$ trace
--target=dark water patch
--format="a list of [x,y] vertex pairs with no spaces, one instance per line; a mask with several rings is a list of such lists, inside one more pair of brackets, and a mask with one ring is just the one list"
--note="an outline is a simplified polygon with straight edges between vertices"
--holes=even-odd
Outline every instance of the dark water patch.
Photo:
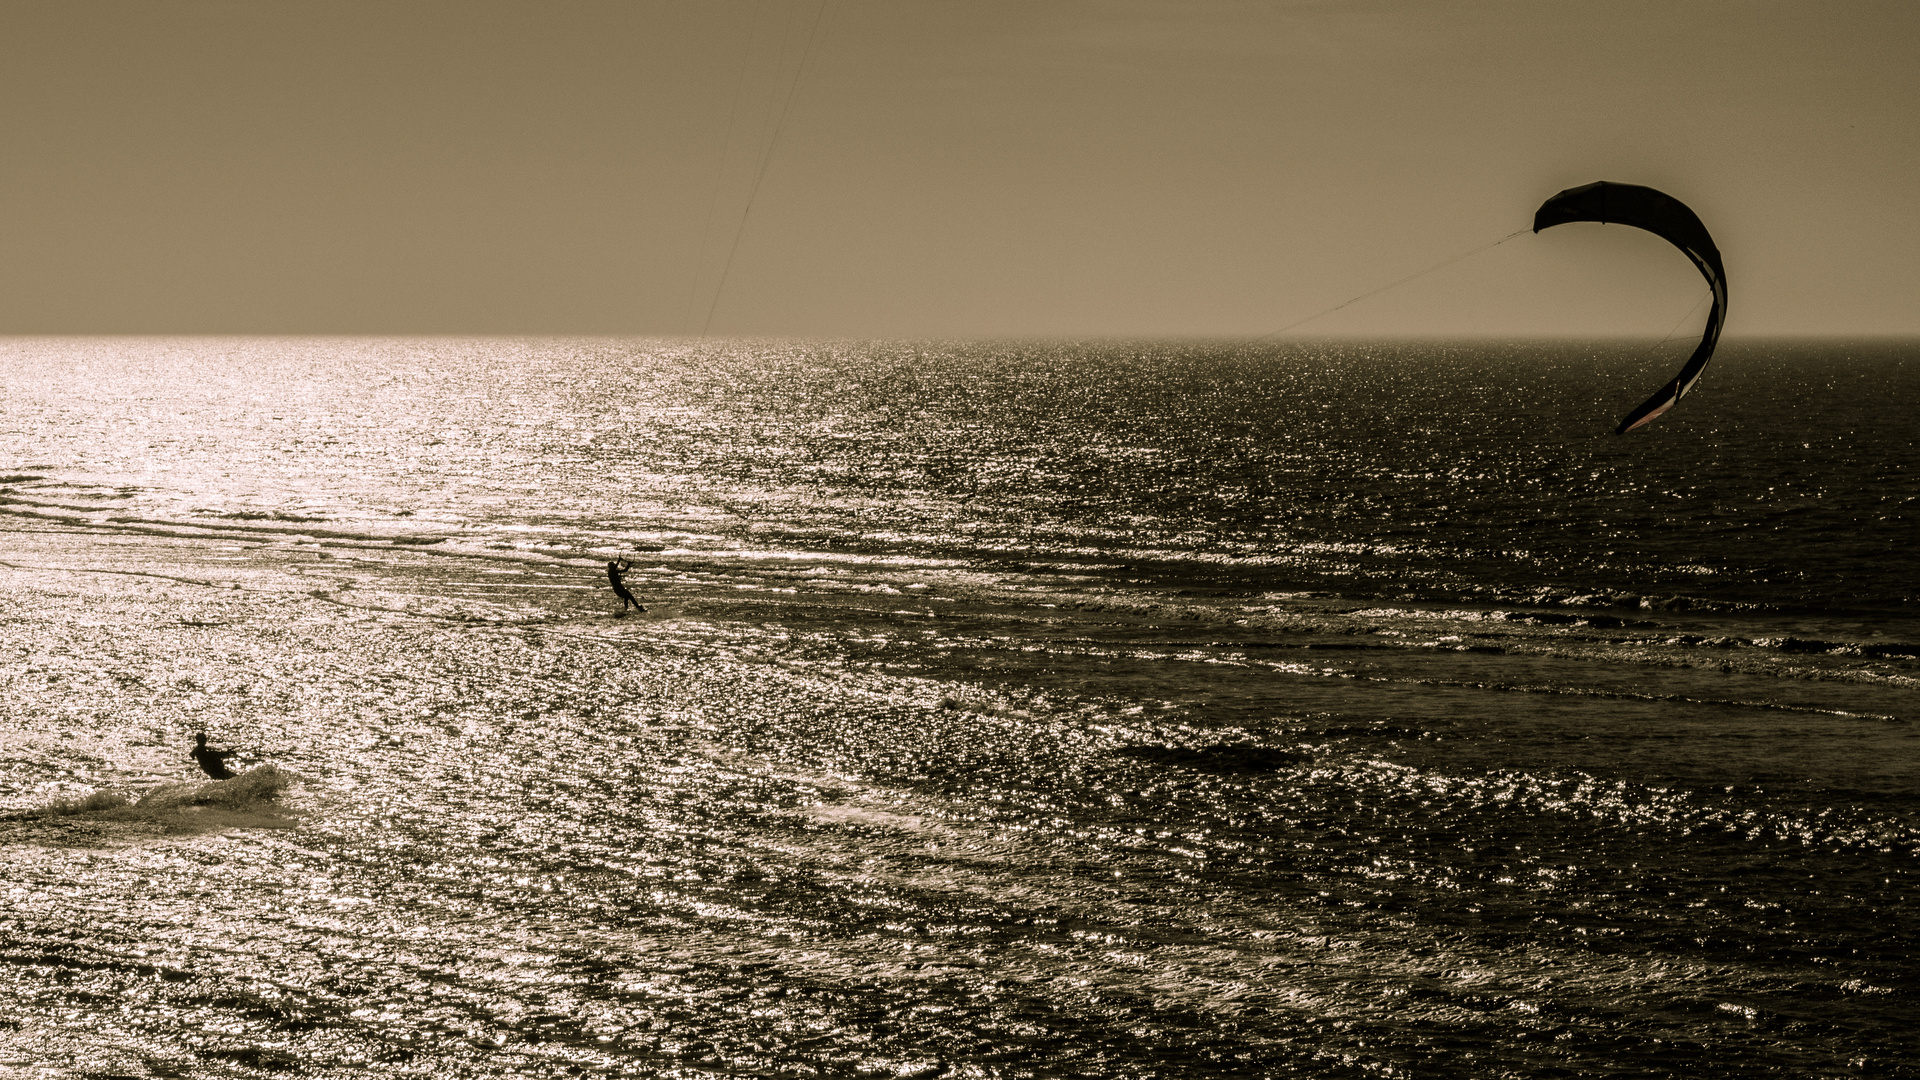
[[[1473,597],[1477,600],[1518,605],[1626,609],[1654,612],[1689,612],[1705,614],[1759,613],[1780,609],[1775,605],[1746,601],[1730,601],[1692,595],[1672,593],[1603,592],[1586,594],[1535,590],[1496,590],[1487,596]],[[1545,613],[1536,613],[1535,618],[1547,617]]]
[[200,1057],[214,1060],[230,1062],[250,1068],[272,1073],[292,1071],[300,1067],[301,1057],[285,1050],[250,1046],[234,1047],[211,1047],[198,1050]]
[[1612,689],[1544,684],[1532,685],[1485,681],[1390,677],[1360,675],[1354,677],[1370,681],[1459,690],[1471,690],[1507,694],[1534,694],[1696,706],[1721,709],[1771,711],[1820,715],[1898,723],[1902,718],[1896,716],[1844,709],[1824,708],[1780,702],[1696,697],[1677,693],[1649,693]]
[[1901,642],[1857,642],[1808,639],[1791,636],[1754,638],[1744,642],[1752,647],[1790,653],[1828,654],[1838,656],[1856,656],[1886,659],[1920,659],[1920,645]]
[[[92,505],[79,505],[69,502],[63,502],[42,498],[29,499],[16,496],[0,496],[0,505],[16,507],[31,507],[45,509],[73,511],[83,513],[97,512],[100,508]],[[96,498],[118,498],[122,496],[109,495]],[[17,513],[23,513],[31,511],[10,511]],[[82,498],[93,497],[82,494]]]
[[1326,739],[1366,738],[1390,739],[1431,737],[1434,733],[1430,730],[1389,721],[1374,721],[1362,723],[1323,722],[1279,725],[1272,730],[1290,737]]
[[1231,744],[1216,744],[1208,746],[1143,746],[1125,747],[1114,751],[1115,755],[1149,763],[1217,773],[1268,772],[1297,764],[1307,759],[1305,755],[1277,748]]
[[202,511],[215,517],[234,520],[299,522],[319,522],[333,519],[325,516],[297,514],[279,511],[238,511],[220,512]]

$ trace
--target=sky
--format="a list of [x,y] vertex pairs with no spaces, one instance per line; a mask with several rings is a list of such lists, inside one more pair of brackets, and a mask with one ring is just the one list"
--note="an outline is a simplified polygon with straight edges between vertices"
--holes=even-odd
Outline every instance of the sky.
[[874,338],[1661,335],[1703,319],[1705,283],[1678,250],[1628,226],[1570,225],[1518,237],[1288,330],[1344,301],[1522,230],[1553,192],[1599,179],[1656,186],[1695,208],[1726,256],[1730,336],[1920,334],[1920,4],[1907,2],[1356,0],[616,0],[0,0],[0,333],[601,334]]

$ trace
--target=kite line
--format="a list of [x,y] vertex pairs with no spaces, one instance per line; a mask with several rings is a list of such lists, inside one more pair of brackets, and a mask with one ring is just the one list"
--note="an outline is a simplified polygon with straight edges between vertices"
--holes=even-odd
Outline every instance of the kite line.
[[742,236],[760,187],[776,149],[799,84],[804,76],[829,0],[821,0],[795,75],[788,88],[774,132],[762,157],[725,261],[722,272],[703,324],[700,337],[706,337],[725,286]]
[[760,4],[749,17],[747,41],[742,49],[725,140],[715,170],[710,192],[709,204],[699,246],[683,324],[690,324],[706,259],[707,244],[711,238],[713,221],[726,165],[731,156],[741,101],[744,96],[747,67],[752,55],[753,42],[757,38],[761,12],[767,0],[760,0]]
[[1262,335],[1252,340],[1261,341],[1283,334],[1306,323],[1325,316],[1358,302],[1502,244],[1534,230],[1530,228],[1522,228],[1491,242],[1454,256],[1426,268],[1364,293],[1274,331]]
[[1657,349],[1664,345],[1674,337],[1681,325],[1687,322],[1699,308],[1714,296],[1710,288],[1677,320],[1669,330],[1651,349]]

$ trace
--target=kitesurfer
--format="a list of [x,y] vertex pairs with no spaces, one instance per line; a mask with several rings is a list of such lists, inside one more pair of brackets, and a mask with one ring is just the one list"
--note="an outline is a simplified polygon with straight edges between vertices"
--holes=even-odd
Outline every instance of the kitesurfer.
[[622,613],[630,606],[643,613],[647,610],[637,600],[623,583],[622,572],[631,569],[631,564],[624,560],[610,561],[607,565],[607,574],[614,592],[622,601]]
[[190,756],[194,759],[204,773],[215,780],[229,779],[237,775],[225,766],[224,759],[234,752],[215,750],[207,747],[207,737],[204,732],[196,733],[196,745],[190,752]]

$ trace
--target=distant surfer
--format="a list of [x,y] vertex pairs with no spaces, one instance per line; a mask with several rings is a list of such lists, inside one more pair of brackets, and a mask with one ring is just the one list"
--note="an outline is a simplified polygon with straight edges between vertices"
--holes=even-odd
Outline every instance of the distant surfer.
[[623,571],[631,569],[631,564],[623,560],[611,561],[607,564],[607,572],[613,591],[621,600],[623,605],[621,610],[623,614],[629,605],[643,614],[647,609],[639,603],[624,584],[622,575]]
[[216,780],[223,780],[232,778],[236,775],[224,765],[224,759],[232,754],[232,751],[221,751],[208,748],[206,733],[196,733],[196,745],[189,753],[205,774]]

